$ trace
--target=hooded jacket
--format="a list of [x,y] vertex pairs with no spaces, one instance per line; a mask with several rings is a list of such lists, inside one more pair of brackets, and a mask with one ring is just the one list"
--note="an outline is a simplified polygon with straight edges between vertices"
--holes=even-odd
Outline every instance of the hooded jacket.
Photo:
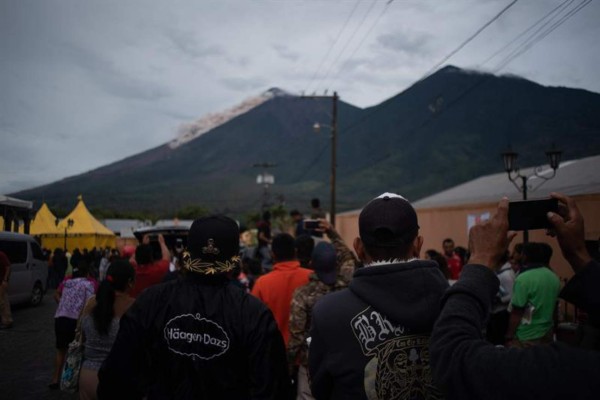
[[316,399],[440,399],[443,395],[432,385],[429,361],[429,336],[440,309],[440,301],[448,284],[434,261],[416,260],[410,262],[367,267],[357,270],[348,288],[325,296],[314,307],[309,352],[309,366],[312,392]]
[[167,399],[281,399],[287,392],[289,383],[283,340],[270,310],[257,299],[223,280],[203,278],[188,273],[184,278],[153,286],[144,291],[121,319],[119,332],[110,354],[99,371],[98,398],[103,399]]

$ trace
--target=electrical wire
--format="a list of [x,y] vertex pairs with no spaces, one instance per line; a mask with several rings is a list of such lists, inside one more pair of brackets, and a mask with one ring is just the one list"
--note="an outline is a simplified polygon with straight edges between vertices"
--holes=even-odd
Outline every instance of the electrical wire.
[[389,0],[384,7],[381,12],[371,25],[370,27],[359,43],[349,57],[345,60],[340,69],[329,86],[334,87],[341,74],[349,64],[349,62],[354,56],[361,47],[365,40],[371,33],[374,28],[378,23],[380,19],[381,19],[388,9],[390,5],[394,0]]
[[[388,100],[387,102],[372,110],[373,111],[362,116],[359,120],[354,122],[350,126],[341,127],[340,130],[348,131],[356,128],[372,117],[376,113],[380,112],[392,104],[394,103]],[[456,100],[460,99],[477,87],[486,81],[490,77],[484,76],[483,78],[471,86],[465,89],[462,93],[457,96]],[[501,13],[505,12],[507,9],[506,7],[490,21],[484,25],[484,27],[489,25],[489,23],[497,19]],[[446,104],[443,110],[447,109],[452,106],[455,102]],[[508,64],[504,63],[498,68],[494,71],[497,72]],[[427,75],[414,83],[413,86],[423,80]],[[439,116],[440,112],[435,115],[431,115],[430,119]],[[585,6],[592,0],[584,0]],[[520,55],[521,53],[507,61],[509,62]],[[514,1],[507,6],[508,8],[516,2]],[[565,22],[566,20],[561,20],[561,24]],[[507,59],[502,60],[506,61]]]
[[[552,23],[554,19],[558,17],[561,18],[560,15],[564,10],[564,9],[552,17],[531,34],[521,43],[506,56],[500,61],[498,63],[496,68],[499,69],[498,67],[505,61],[509,59],[514,55],[518,53],[537,37],[536,36],[550,24]],[[572,4],[573,0],[571,0],[565,9]]]
[[[500,62],[493,73],[497,72],[528,50],[589,4],[593,0],[584,0],[579,5],[562,17],[547,29],[531,40],[520,46],[517,52],[512,52]],[[426,119],[418,126],[413,129],[413,133],[425,127],[441,114],[454,106],[461,100],[471,92],[486,82],[492,76],[486,75],[468,87],[451,101],[447,103],[440,111]],[[487,23],[456,49],[443,59],[445,60],[435,65],[439,66],[472,40],[488,26],[515,4],[517,0],[514,0],[491,20]],[[574,0],[566,0],[539,20],[501,49],[500,52],[515,42],[524,35],[559,9],[564,8],[561,12],[571,4]],[[368,113],[350,125],[340,127],[340,131],[349,131],[356,128],[370,118],[376,113],[380,112],[394,102],[389,101],[388,102]],[[311,165],[313,165],[322,155],[325,149],[324,147],[317,156]],[[418,80],[415,84],[426,78],[430,73],[428,72],[425,76]],[[494,58],[495,54],[484,62],[486,62]],[[307,174],[307,169],[301,178]],[[547,22],[542,26],[544,27],[549,23]],[[556,16],[549,21],[551,22]],[[539,28],[536,33],[540,32]]]
[[[433,70],[442,63],[448,60],[451,56],[455,54],[478,35],[486,28],[495,21],[519,0],[514,0],[481,27],[458,47],[449,54],[440,62],[439,62],[422,77],[410,86],[413,86],[420,82],[430,75],[431,71]],[[376,113],[381,111],[386,108],[394,102],[389,101],[383,104],[376,108],[371,112],[366,114],[357,121],[351,125],[346,127],[340,128],[347,131],[355,128],[360,125],[369,118]]]
[[566,0],[560,4],[533,24],[519,34],[509,42],[490,56],[485,60],[478,65],[482,66],[486,64],[509,47],[516,42],[542,22],[551,15],[558,11],[561,8],[565,7],[565,5],[568,7],[567,3],[571,3],[575,0]]
[[434,72],[449,59],[473,40],[483,31],[494,22],[516,3],[519,0],[514,0],[503,9],[490,20],[481,27],[472,35],[437,63],[417,81],[421,81],[430,75]]
[[523,44],[521,47],[514,51],[498,63],[494,71],[497,72],[506,67],[509,63],[529,50],[572,17],[592,2],[592,0],[584,0],[573,9],[563,16],[551,26],[537,36],[533,38],[528,42]]
[[338,42],[342,34],[345,30],[348,24],[355,12],[361,0],[357,0],[352,10],[346,19],[342,27],[338,33],[336,38],[329,48],[311,79],[305,90],[305,93],[308,93],[308,91],[321,70],[325,62],[331,53],[334,47]]
[[303,173],[300,177],[296,179],[297,182],[301,182],[306,176],[313,166],[315,166],[324,154],[325,150],[328,148],[330,143],[326,143],[323,147],[317,154],[314,158],[310,163],[308,168],[305,169]]
[[341,51],[337,55],[333,61],[329,66],[323,78],[318,81],[321,83],[327,79],[332,69],[337,63],[340,58],[354,38],[377,3],[377,0],[373,0],[371,5],[358,25],[344,45]]

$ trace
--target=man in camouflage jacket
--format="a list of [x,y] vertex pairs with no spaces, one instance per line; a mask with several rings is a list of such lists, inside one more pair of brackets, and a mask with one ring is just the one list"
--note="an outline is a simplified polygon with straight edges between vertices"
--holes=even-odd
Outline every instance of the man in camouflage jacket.
[[327,294],[347,287],[358,264],[358,261],[352,252],[345,244],[339,235],[326,220],[321,220],[320,226],[330,239],[332,244],[321,242],[316,245],[311,258],[311,266],[315,271],[309,278],[309,283],[296,289],[292,299],[289,326],[290,336],[287,350],[290,372],[297,366],[299,367],[298,376],[298,394],[297,399],[313,399],[308,381],[308,345],[306,341],[310,331],[312,309],[318,299]]

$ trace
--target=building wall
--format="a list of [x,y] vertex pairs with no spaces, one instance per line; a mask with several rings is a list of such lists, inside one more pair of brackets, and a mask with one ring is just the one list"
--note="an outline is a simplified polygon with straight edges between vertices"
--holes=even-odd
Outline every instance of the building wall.
[[[442,241],[448,237],[453,239],[456,245],[468,248],[468,241],[467,220],[469,215],[478,215],[488,212],[492,215],[498,204],[490,203],[446,207],[429,208],[417,210],[420,228],[420,233],[424,238],[423,251],[433,249],[442,252]],[[600,236],[600,194],[573,196],[585,220],[585,240],[598,240]],[[551,263],[552,268],[562,278],[569,278],[573,274],[568,264],[562,255],[555,239],[547,236],[543,230],[529,231],[529,241],[545,242],[551,245],[554,251]],[[336,228],[348,245],[352,248],[352,242],[358,234],[358,216],[361,210],[357,211],[336,215]],[[522,234],[520,234],[513,241],[511,248],[514,244],[522,241]]]

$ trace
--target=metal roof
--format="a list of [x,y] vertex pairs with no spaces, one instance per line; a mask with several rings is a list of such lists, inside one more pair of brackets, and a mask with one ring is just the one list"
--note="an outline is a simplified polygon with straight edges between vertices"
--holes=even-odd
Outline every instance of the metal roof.
[[4,195],[0,195],[0,205],[10,206],[15,207],[28,209],[32,209],[33,202],[29,201],[23,200],[6,196]]
[[[414,202],[413,206],[417,209],[454,206],[458,205],[497,202],[505,195],[511,200],[522,200],[522,195],[509,180],[506,172],[491,175],[483,176]],[[540,178],[534,176],[528,180],[528,198],[538,198],[547,197],[550,192],[559,192],[571,196],[575,195],[594,194],[600,193],[600,155],[580,159],[562,162],[559,167],[554,178],[545,182]],[[551,176],[552,170],[548,165],[537,168],[539,175]],[[527,176],[534,173],[535,168],[523,168],[520,173]]]

